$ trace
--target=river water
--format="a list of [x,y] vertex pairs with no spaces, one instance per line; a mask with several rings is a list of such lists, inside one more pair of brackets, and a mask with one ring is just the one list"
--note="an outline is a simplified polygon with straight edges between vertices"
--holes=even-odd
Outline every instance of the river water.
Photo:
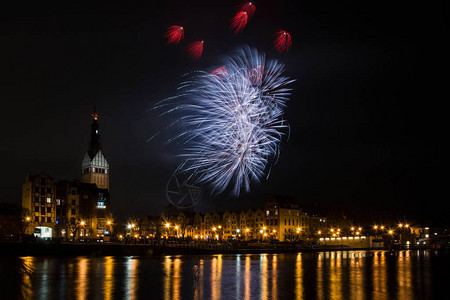
[[260,299],[448,299],[443,292],[450,287],[449,266],[450,254],[428,250],[406,250],[393,253],[385,251],[337,251],[318,253],[231,255],[139,257],[0,257],[1,286],[0,291],[0,299]]

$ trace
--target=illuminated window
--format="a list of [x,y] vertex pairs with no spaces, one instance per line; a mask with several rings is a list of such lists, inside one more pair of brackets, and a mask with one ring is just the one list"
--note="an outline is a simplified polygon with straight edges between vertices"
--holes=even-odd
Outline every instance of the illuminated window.
[[101,209],[105,209],[106,207],[105,202],[103,201],[98,201],[97,204],[97,208]]
[[270,211],[268,209],[266,212],[267,217],[268,216],[270,215]]
[[49,203],[51,203],[51,199],[49,196],[47,199],[46,197],[46,202]]

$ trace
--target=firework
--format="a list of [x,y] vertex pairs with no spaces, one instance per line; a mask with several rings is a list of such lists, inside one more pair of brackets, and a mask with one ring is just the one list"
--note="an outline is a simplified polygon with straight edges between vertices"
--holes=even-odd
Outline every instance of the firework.
[[195,41],[188,46],[186,50],[187,50],[188,55],[192,57],[193,59],[197,59],[201,58],[203,51],[203,47],[204,41]]
[[276,50],[280,53],[285,53],[289,51],[291,47],[292,43],[292,39],[290,34],[286,31],[280,30],[275,35],[274,46]]
[[247,13],[249,18],[251,18],[255,12],[256,8],[254,4],[252,2],[249,2],[242,4],[239,8],[240,11],[243,11]]
[[247,12],[243,11],[240,11],[236,13],[236,14],[233,18],[231,24],[231,26],[235,33],[236,34],[243,30],[243,29],[246,25],[248,19],[248,15]]
[[175,123],[181,131],[172,140],[179,140],[182,162],[176,171],[189,174],[195,183],[209,184],[216,194],[230,188],[236,196],[242,189],[248,191],[251,183],[258,183],[263,179],[277,159],[279,151],[279,145],[287,126],[282,114],[291,91],[285,86],[293,81],[283,75],[284,65],[276,61],[266,61],[264,54],[258,53],[256,49],[244,48],[234,56],[227,58],[221,67],[212,72],[197,72],[180,86],[180,96],[175,97],[175,105],[172,98],[161,102],[158,106],[170,107],[165,113],[180,113]]
[[166,42],[169,44],[178,44],[184,36],[184,29],[182,26],[178,26],[174,25],[169,27],[168,28],[165,35],[168,41]]

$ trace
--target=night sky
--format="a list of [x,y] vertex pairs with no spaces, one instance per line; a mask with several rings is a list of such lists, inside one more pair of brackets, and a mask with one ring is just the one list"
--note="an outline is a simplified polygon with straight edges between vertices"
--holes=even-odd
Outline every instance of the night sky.
[[[120,216],[151,214],[158,215],[167,204],[163,191],[176,165],[174,146],[164,147],[162,143],[166,136],[147,142],[150,137],[164,128],[164,122],[151,107],[158,101],[174,95],[183,74],[195,70],[207,70],[241,45],[249,45],[286,64],[286,75],[296,79],[285,116],[291,127],[291,138],[281,144],[281,156],[269,179],[238,199],[224,196],[200,201],[199,210],[248,208],[263,205],[267,193],[296,197],[301,203],[315,203],[345,208],[352,216],[405,218],[420,221],[446,222],[450,216],[444,208],[448,195],[442,173],[444,141],[448,135],[444,121],[444,106],[448,100],[443,92],[444,78],[442,74],[446,64],[444,41],[449,38],[444,28],[443,2],[382,1],[254,1],[257,11],[241,34],[234,35],[228,24],[240,1],[162,1],[81,3],[61,1],[51,6],[38,1],[30,6],[3,6],[0,13],[0,72],[1,126],[0,151],[2,162],[0,202],[21,202],[21,186],[27,172],[37,173],[45,171],[58,180],[80,179],[81,163],[88,146],[93,105],[97,106],[104,152],[110,164],[113,214]],[[273,34],[280,29],[288,30],[294,39],[291,51],[281,56],[272,48]],[[181,46],[167,46],[163,37],[167,26],[184,25],[186,30],[185,39]],[[186,41],[206,40],[203,58],[195,62],[183,53]]]

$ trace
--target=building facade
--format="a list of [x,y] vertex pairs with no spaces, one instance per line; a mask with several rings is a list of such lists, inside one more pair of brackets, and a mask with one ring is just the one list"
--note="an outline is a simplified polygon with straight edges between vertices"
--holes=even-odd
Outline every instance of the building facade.
[[110,220],[111,216],[110,209],[109,178],[109,164],[103,153],[99,130],[98,115],[94,109],[92,116],[90,143],[81,165],[81,180],[66,181],[68,180],[55,181],[51,176],[44,172],[35,175],[27,174],[22,189],[22,207],[31,213],[30,222],[25,233],[34,235],[43,238],[62,238],[75,239],[80,238],[95,239],[109,234]]

